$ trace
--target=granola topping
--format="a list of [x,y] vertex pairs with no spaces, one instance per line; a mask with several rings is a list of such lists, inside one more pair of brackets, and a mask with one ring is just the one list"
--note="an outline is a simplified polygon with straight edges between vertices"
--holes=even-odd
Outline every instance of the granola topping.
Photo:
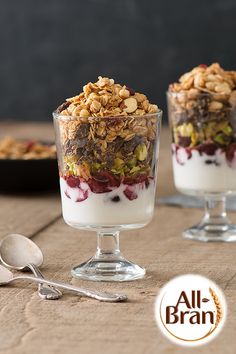
[[79,120],[79,117],[102,117],[115,116],[119,115],[124,116],[131,114],[136,115],[143,115],[149,113],[154,113],[158,112],[158,108],[156,105],[152,105],[144,94],[138,93],[126,86],[115,83],[113,79],[99,76],[97,83],[89,83],[83,87],[83,92],[80,94],[70,98],[58,108],[61,115],[77,117]]
[[96,83],[89,83],[83,87],[83,92],[66,100],[58,109],[56,113],[58,120],[63,159],[60,168],[60,174],[68,183],[69,177],[78,178],[77,184],[84,180],[95,193],[107,192],[115,185],[126,181],[134,183],[143,183],[154,175],[156,163],[155,159],[158,128],[158,121],[157,117],[159,110],[157,105],[151,104],[144,94],[136,92],[127,86],[115,83],[113,79],[99,77]]
[[231,145],[235,146],[236,138],[236,71],[226,71],[217,63],[207,66],[202,64],[180,77],[179,82],[171,84],[168,92],[169,110],[169,114],[172,127],[173,139],[177,147],[181,147],[189,149],[196,149],[200,152],[204,151],[207,155],[210,149],[207,146],[214,146],[215,152],[218,148],[226,152]]

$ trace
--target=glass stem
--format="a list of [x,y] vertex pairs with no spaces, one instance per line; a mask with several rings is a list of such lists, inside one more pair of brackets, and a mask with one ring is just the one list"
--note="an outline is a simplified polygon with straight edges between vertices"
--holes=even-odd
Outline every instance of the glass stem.
[[205,196],[205,214],[203,219],[203,223],[205,224],[212,225],[225,225],[230,223],[229,219],[227,218],[226,209],[226,197],[223,195],[209,195]]
[[117,258],[120,256],[119,239],[119,231],[115,231],[117,232],[98,232],[97,235],[97,245],[96,258],[110,258]]

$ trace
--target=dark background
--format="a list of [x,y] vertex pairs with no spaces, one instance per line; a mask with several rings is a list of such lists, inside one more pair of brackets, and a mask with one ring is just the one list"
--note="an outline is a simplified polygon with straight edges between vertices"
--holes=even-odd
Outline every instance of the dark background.
[[80,92],[83,85],[89,81],[96,81],[97,75],[108,76],[137,90],[147,94],[152,102],[165,109],[165,92],[169,83],[174,81],[184,72],[201,63],[210,63],[218,60],[226,69],[236,69],[236,46],[235,42],[236,26],[236,0],[174,0],[39,0],[0,0],[0,99],[1,105],[0,120],[51,120],[51,113],[64,99]]

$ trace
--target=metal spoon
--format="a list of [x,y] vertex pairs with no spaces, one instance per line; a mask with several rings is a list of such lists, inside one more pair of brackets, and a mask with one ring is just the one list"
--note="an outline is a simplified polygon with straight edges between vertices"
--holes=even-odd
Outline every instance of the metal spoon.
[[8,269],[3,266],[0,265],[0,285],[5,285],[17,280],[27,280],[33,282],[39,283],[43,281],[44,284],[52,285],[76,293],[77,295],[89,297],[100,301],[113,302],[117,302],[126,301],[128,297],[124,294],[113,294],[105,292],[95,291],[84,288],[81,288],[73,286],[72,285],[60,282],[48,280],[46,279],[42,279],[30,276],[18,276],[14,277],[12,272]]
[[[18,234],[10,234],[3,239],[0,245],[0,258],[3,264],[10,268],[18,270],[31,270],[35,277],[41,278],[42,280],[43,276],[38,267],[42,265],[43,261],[43,255],[40,249],[34,242],[22,235]],[[61,291],[60,291],[54,287],[46,285],[41,282],[38,286],[38,294],[41,298],[45,299],[54,300],[60,298],[62,295]]]

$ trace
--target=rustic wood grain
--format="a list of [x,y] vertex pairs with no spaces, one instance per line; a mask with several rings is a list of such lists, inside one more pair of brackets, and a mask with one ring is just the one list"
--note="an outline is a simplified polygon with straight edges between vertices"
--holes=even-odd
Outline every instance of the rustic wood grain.
[[[30,237],[46,227],[52,222],[60,217],[61,213],[61,210],[59,202],[59,192],[49,192],[44,193],[28,194],[20,194],[16,195],[12,194],[0,194],[0,239],[9,233],[22,233]],[[40,123],[4,123],[0,122],[0,137],[11,136],[18,138],[39,139],[50,141],[54,141],[54,133],[52,124]],[[17,177],[17,170],[16,172],[16,179]]]
[[46,194],[23,196],[18,196],[8,195],[0,196],[0,239],[9,233],[22,233],[31,238],[33,235],[46,227],[61,216],[61,210],[59,202],[58,203],[59,197],[57,194]]
[[[200,220],[202,210],[158,206],[153,220],[146,228],[121,233],[121,248],[125,256],[146,267],[148,271],[145,280],[119,284],[86,282],[71,279],[70,270],[72,266],[89,258],[95,250],[96,238],[94,233],[72,229],[64,223],[62,219],[55,220],[50,216],[51,224],[41,231],[35,232],[33,239],[41,248],[45,256],[45,264],[42,269],[45,276],[93,288],[114,291],[124,291],[129,295],[129,302],[120,304],[107,304],[67,294],[59,301],[43,301],[38,298],[34,286],[21,282],[9,287],[0,288],[0,354],[49,354],[63,353],[74,354],[78,353],[85,354],[95,353],[100,354],[180,354],[184,353],[208,354],[212,352],[216,354],[232,354],[236,352],[235,329],[236,307],[235,308],[236,280],[235,244],[208,244],[183,240],[181,236],[182,229]],[[209,277],[224,289],[228,305],[228,317],[224,328],[220,335],[211,343],[194,349],[181,348],[171,343],[162,336],[155,323],[154,314],[154,301],[160,287],[173,277],[185,273],[199,273]],[[163,129],[159,171],[159,196],[175,192],[172,182],[168,131]],[[22,214],[16,215],[17,225],[21,226]],[[50,213],[50,202],[45,202],[44,208]],[[56,208],[60,207],[59,199],[54,200]],[[236,222],[235,214],[231,213],[232,219]]]

